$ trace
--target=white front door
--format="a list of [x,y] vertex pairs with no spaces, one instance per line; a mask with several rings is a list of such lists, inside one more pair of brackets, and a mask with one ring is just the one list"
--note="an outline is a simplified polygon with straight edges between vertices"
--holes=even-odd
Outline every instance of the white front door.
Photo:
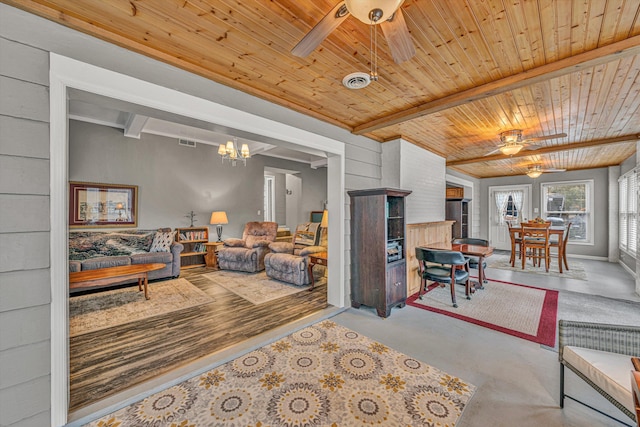
[[508,250],[511,248],[510,239],[506,222],[507,220],[519,222],[531,217],[531,184],[524,185],[504,186],[497,186],[489,187],[489,235],[490,245],[497,249]]

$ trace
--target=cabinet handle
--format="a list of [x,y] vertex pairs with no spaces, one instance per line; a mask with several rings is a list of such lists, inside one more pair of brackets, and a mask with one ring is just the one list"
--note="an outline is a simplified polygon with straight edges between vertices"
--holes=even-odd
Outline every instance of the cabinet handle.
[[402,282],[397,282],[393,284],[395,285],[393,286],[397,286],[396,287],[401,285]]

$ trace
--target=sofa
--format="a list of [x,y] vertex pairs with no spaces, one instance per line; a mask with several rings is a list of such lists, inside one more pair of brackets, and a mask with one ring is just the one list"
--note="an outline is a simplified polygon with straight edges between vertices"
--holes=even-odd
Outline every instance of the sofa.
[[640,357],[640,326],[628,326],[560,320],[559,329],[560,393],[560,407],[564,407],[564,398],[568,397],[579,402],[565,392],[564,383],[564,368],[568,367],[572,371],[632,420],[636,421],[636,417],[630,378],[630,374],[634,369],[630,357]]
[[241,271],[253,273],[264,270],[264,257],[269,251],[268,245],[276,240],[278,224],[274,222],[248,222],[245,226],[243,233],[242,239],[233,238],[225,240],[223,246],[218,249],[217,254],[218,264],[220,269]]
[[183,249],[183,244],[174,241],[174,232],[170,229],[148,230],[139,230],[100,231],[70,231],[69,236],[69,271],[73,272],[118,266],[152,263],[165,263],[165,268],[150,272],[148,276],[149,280],[168,278],[177,278],[180,274],[180,254]]

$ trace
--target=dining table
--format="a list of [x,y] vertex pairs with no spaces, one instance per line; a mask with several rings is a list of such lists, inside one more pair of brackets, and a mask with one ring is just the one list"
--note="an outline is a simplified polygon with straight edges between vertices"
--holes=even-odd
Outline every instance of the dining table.
[[426,245],[421,245],[420,247],[425,249],[440,250],[448,250],[460,252],[464,255],[478,257],[478,283],[475,288],[480,289],[484,289],[483,284],[485,280],[484,263],[485,259],[493,254],[494,248],[490,246],[486,246],[467,244],[463,244],[447,242],[438,242],[434,243],[430,243]]
[[[555,235],[558,236],[558,240],[560,243],[558,246],[558,257],[559,273],[563,274],[563,269],[562,265],[564,254],[564,248],[562,244],[565,230],[564,226],[553,225],[549,227],[549,238]],[[512,236],[510,236],[510,240],[514,243],[514,240],[522,236],[522,226],[528,223],[522,223],[518,226],[513,226],[509,228],[509,231]],[[512,251],[516,249],[513,246]],[[512,263],[512,267],[514,266]]]

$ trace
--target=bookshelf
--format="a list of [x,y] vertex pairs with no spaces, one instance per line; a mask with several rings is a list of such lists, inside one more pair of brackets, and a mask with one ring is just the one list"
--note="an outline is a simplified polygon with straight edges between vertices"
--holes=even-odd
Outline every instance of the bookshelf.
[[184,245],[184,249],[180,255],[181,259],[181,268],[185,269],[206,266],[205,257],[207,250],[205,243],[207,243],[209,239],[209,231],[208,227],[190,227],[188,228],[176,228],[176,241]]

